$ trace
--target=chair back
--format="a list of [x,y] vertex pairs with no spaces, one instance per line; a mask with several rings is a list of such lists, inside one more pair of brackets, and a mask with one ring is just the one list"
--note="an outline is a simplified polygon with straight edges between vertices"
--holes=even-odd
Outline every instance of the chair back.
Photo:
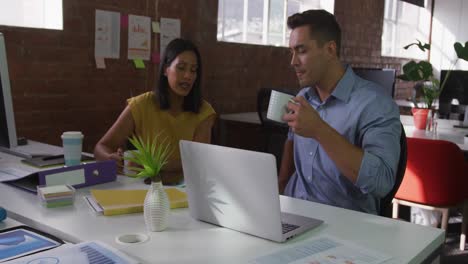
[[468,165],[460,148],[455,144],[449,141],[414,138],[408,138],[408,159],[406,172],[402,183],[395,197],[399,199],[417,203],[435,206],[452,206],[457,204],[468,197]]
[[407,140],[403,125],[401,125],[400,148],[400,152],[399,161],[396,173],[395,182],[394,186],[391,190],[385,197],[380,200],[380,211],[379,215],[383,216],[387,216],[391,217],[391,205],[392,201],[404,178],[405,172],[407,165]]
[[261,88],[257,93],[257,111],[260,121],[262,125],[267,118],[266,118],[269,101],[271,94],[271,89],[263,88]]

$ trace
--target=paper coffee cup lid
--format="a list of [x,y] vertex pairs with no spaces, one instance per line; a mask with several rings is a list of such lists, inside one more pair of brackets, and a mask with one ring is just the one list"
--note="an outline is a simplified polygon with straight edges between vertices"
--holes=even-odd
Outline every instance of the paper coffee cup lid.
[[64,132],[62,135],[62,137],[81,137],[84,135],[79,131],[66,131],[68,132]]

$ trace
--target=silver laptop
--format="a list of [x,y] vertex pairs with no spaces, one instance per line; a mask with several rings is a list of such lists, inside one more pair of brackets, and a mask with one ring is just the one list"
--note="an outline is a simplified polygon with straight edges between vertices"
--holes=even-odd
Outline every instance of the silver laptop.
[[190,215],[196,219],[278,242],[283,242],[296,235],[320,225],[323,221],[302,216],[284,213],[280,212],[280,205],[276,167],[276,162],[274,156],[270,154],[225,147],[180,140],[180,147],[182,163],[188,197]]

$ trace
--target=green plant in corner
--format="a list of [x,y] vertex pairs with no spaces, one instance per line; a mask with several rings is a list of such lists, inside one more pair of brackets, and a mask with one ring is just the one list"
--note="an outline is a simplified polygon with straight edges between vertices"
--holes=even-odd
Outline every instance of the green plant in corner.
[[157,134],[152,141],[148,139],[145,141],[142,137],[134,135],[128,139],[130,142],[137,150],[132,150],[130,155],[125,159],[138,166],[130,166],[128,170],[134,173],[127,174],[127,176],[139,178],[151,178],[152,182],[160,182],[161,180],[160,172],[167,163],[172,152],[170,143],[168,142],[167,137],[161,140],[161,135]]
[[[457,59],[453,63],[441,84],[439,80],[434,77],[432,64],[427,61],[414,62],[413,60],[403,65],[403,74],[396,77],[402,80],[407,81],[422,82],[423,85],[422,90],[423,98],[427,108],[431,109],[433,103],[439,96],[443,89],[451,71],[458,61],[458,59],[462,59],[468,62],[468,42],[466,42],[464,47],[460,42],[454,43],[454,48],[457,55]],[[429,44],[418,41],[405,46],[404,49],[408,49],[412,46],[416,46],[424,52],[431,49]],[[416,102],[415,105],[417,107]]]

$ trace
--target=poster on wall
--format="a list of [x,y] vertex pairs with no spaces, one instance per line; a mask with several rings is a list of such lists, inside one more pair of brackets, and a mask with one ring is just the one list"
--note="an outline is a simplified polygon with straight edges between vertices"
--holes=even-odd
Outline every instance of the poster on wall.
[[131,15],[129,15],[128,20],[128,59],[138,59],[149,60],[150,56],[151,46],[151,21],[150,17]]
[[162,18],[161,17],[160,24],[160,55],[162,59],[165,49],[170,41],[176,38],[180,38],[181,24],[180,19]]
[[95,19],[95,58],[119,58],[120,52],[120,13],[116,12],[107,11],[101,10],[96,10]]

